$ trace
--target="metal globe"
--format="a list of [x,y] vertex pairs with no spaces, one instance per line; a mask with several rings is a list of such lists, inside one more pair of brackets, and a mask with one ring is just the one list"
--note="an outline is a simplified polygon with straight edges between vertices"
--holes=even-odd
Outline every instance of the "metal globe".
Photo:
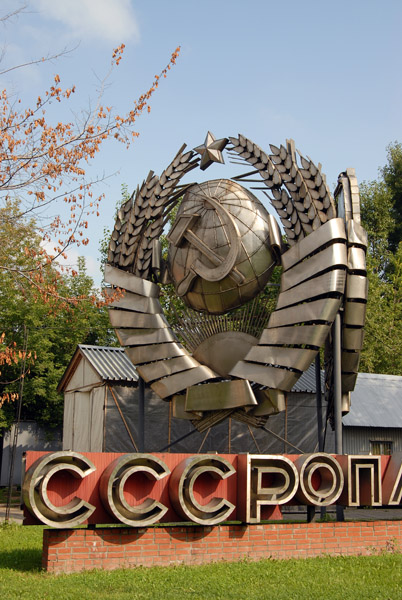
[[258,199],[249,191],[236,182],[220,179],[193,185],[185,193],[172,228],[168,235],[169,244],[168,261],[170,273],[177,293],[187,305],[195,310],[212,314],[221,314],[238,307],[255,297],[266,286],[276,262],[270,244],[270,215]]

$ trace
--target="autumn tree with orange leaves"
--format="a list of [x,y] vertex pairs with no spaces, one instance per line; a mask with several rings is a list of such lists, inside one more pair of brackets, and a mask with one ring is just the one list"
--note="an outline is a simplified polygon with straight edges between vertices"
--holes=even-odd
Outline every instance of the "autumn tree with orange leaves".
[[[60,76],[56,74],[48,88],[27,108],[4,88],[0,93],[0,299],[12,294],[13,302],[40,304],[41,318],[61,316],[68,322],[80,304],[85,304],[88,310],[88,300],[98,311],[102,302],[90,284],[82,286],[84,293],[77,293],[70,279],[76,275],[84,277],[81,264],[81,273],[61,266],[60,262],[69,247],[88,244],[88,221],[99,214],[103,194],[95,193],[95,186],[100,180],[90,180],[86,171],[108,139],[123,144],[128,148],[138,135],[135,122],[142,113],[150,111],[150,101],[160,82],[175,63],[180,49],[176,48],[168,63],[159,75],[154,77],[151,87],[129,105],[125,114],[117,114],[113,108],[102,103],[102,90],[93,106],[82,113],[79,119],[55,122],[51,116],[54,105],[69,103],[78,93],[75,87],[64,87]],[[8,330],[4,331],[0,314],[0,364],[9,370],[29,355],[30,363],[42,352],[42,348],[30,347],[25,350],[15,340],[17,336],[8,322]],[[124,43],[113,51],[109,72],[105,80],[114,72],[123,58],[124,48]],[[16,392],[8,392],[0,374],[0,404],[14,400]],[[54,372],[59,372],[65,366],[59,362]],[[22,323],[16,323],[14,329],[21,331]],[[9,69],[0,73],[4,75]]]
[[[0,262],[0,270],[13,270],[23,285],[30,285],[46,296],[57,296],[57,281],[47,282],[43,276],[43,269],[64,254],[71,245],[86,245],[88,241],[88,220],[91,215],[98,214],[103,194],[97,195],[93,190],[95,182],[87,180],[87,167],[90,160],[94,159],[106,141],[112,139],[129,147],[139,134],[134,127],[138,118],[144,111],[150,111],[150,100],[160,81],[175,63],[180,49],[177,48],[161,74],[155,77],[151,87],[134,102],[124,115],[115,114],[111,106],[102,106],[102,94],[93,109],[87,111],[84,118],[78,121],[51,123],[46,119],[46,110],[53,103],[67,103],[73,94],[77,93],[75,87],[63,88],[60,76],[56,75],[52,84],[35,102],[32,107],[22,108],[20,102],[10,98],[6,90],[0,91],[0,197],[3,208],[8,202],[18,207],[18,218],[33,217],[53,205],[61,202],[68,206],[68,217],[63,220],[59,209],[46,225],[37,219],[37,232],[45,243],[36,257],[36,267],[28,271],[18,269],[17,265]],[[110,73],[117,67],[122,59],[124,48],[123,44],[113,51]]]

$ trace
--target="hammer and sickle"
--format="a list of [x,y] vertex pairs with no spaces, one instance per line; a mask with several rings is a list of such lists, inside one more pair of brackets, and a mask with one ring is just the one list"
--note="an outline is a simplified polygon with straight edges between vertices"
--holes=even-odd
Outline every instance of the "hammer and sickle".
[[189,213],[182,213],[177,219],[167,237],[167,238],[173,245],[178,246],[185,239],[200,251],[215,267],[207,267],[198,257],[191,266],[189,271],[177,286],[176,291],[179,297],[185,295],[190,288],[194,279],[197,275],[206,280],[213,282],[220,281],[228,275],[238,284],[244,283],[245,277],[237,270],[235,266],[240,250],[240,234],[237,226],[231,214],[216,200],[210,197],[206,197],[205,202],[215,209],[225,225],[228,238],[229,250],[225,258],[219,255],[202,241],[191,229],[195,222],[199,219],[200,215]]

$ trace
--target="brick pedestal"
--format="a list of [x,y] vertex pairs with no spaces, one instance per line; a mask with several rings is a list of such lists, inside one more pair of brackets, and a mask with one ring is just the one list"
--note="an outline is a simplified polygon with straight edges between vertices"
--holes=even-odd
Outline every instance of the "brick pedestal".
[[164,526],[135,529],[119,527],[87,529],[44,530],[43,547],[43,568],[54,573],[68,573],[97,568],[110,570],[125,567],[182,564],[203,564],[216,561],[238,561],[244,559],[257,560],[270,557],[283,559],[312,557],[326,554],[335,555],[349,555],[368,554],[402,544],[402,521],[376,521],[372,522],[299,523],[293,524],[225,525],[212,527],[182,526]]

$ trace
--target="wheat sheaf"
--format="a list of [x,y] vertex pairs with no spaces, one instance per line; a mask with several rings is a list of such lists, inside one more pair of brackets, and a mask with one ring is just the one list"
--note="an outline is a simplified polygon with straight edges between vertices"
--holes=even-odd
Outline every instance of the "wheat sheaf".
[[[293,140],[286,140],[287,147],[270,145],[271,155],[266,154],[260,147],[244,136],[239,133],[238,137],[229,137],[231,145],[229,152],[232,157],[240,158],[254,167],[252,171],[234,178],[235,180],[255,183],[259,181],[250,178],[258,174],[263,181],[264,188],[259,187],[253,189],[262,189],[277,212],[284,227],[289,245],[293,245],[327,221],[336,216],[335,204],[326,184],[325,176],[321,172],[321,165],[316,166],[311,160],[304,157],[297,151],[300,158],[301,166],[297,164],[295,144]],[[268,188],[270,193],[263,189]]]
[[179,186],[181,177],[199,165],[199,159],[192,150],[183,154],[187,145],[183,145],[167,168],[162,173],[159,177],[151,170],[143,183],[121,207],[118,211],[108,250],[108,263],[144,279],[151,279],[152,259],[154,244],[158,241],[172,209],[189,186]]

